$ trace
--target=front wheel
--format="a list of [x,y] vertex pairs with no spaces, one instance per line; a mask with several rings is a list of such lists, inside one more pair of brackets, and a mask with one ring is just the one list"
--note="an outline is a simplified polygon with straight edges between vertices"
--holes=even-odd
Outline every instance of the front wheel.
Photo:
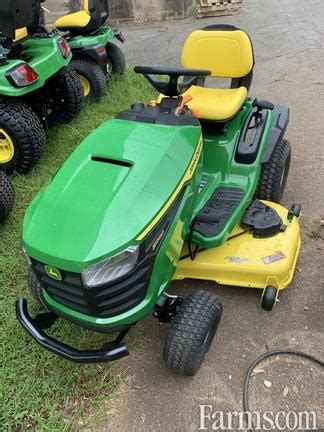
[[44,149],[46,141],[46,136],[44,128],[37,114],[25,103],[21,101],[9,101],[5,100],[0,102],[0,168],[11,174],[14,170],[22,173],[28,171],[40,158]]
[[168,368],[177,373],[182,375],[189,376],[195,375],[200,368],[211,345],[221,318],[223,309],[222,304],[218,301],[216,297],[204,291],[198,291],[192,293],[185,299],[171,324],[171,328],[166,339],[163,352],[163,357]]
[[109,74],[115,74],[120,75],[124,74],[126,67],[126,60],[124,55],[122,51],[119,47],[112,43],[107,43],[106,48],[107,52],[108,62],[107,68]]
[[50,125],[56,125],[70,122],[79,114],[82,108],[84,100],[82,85],[77,73],[72,67],[69,66],[62,69],[49,83],[49,100],[47,106],[48,121]]
[[15,194],[13,185],[12,184],[9,179],[3,171],[0,171],[0,224],[4,223],[5,219],[7,218],[13,207]]

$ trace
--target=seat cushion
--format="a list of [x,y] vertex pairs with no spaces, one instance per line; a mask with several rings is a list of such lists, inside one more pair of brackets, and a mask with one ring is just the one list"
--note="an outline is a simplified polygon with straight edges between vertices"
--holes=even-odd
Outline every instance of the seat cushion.
[[17,42],[28,37],[28,32],[26,27],[18,29],[15,30],[15,37],[14,42]]
[[227,120],[234,116],[239,111],[247,96],[247,90],[245,87],[241,87],[232,89],[227,89],[209,88],[197,86],[192,86],[184,95],[190,94],[194,98],[187,104],[189,108],[197,112],[199,118],[208,120],[221,121]]
[[82,28],[86,27],[89,23],[91,18],[89,14],[84,10],[78,12],[66,15],[60,18],[55,22],[55,26],[57,29],[66,30],[76,28]]

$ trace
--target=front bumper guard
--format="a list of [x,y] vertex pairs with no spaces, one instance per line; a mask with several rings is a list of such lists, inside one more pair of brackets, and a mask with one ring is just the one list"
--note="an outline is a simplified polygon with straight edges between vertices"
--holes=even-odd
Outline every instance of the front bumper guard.
[[65,359],[79,363],[91,363],[108,362],[120,359],[130,354],[127,347],[122,341],[129,329],[121,332],[115,340],[102,346],[102,348],[97,350],[80,350],[67,345],[46,334],[43,330],[50,328],[59,317],[53,313],[46,313],[40,314],[33,318],[29,315],[26,299],[20,299],[16,301],[16,315],[18,320],[23,327],[29,334],[40,346]]

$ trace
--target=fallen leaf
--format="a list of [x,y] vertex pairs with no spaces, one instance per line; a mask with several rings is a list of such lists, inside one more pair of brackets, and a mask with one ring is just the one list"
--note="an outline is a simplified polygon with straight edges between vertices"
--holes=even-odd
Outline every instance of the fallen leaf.
[[272,384],[272,382],[265,380],[264,382],[265,388],[266,386],[269,390],[271,388]]
[[283,391],[283,397],[286,397],[288,395],[289,391],[288,387],[285,387]]
[[257,367],[255,368],[254,369],[251,376],[258,375],[256,374],[261,374],[265,372],[265,370],[261,368]]

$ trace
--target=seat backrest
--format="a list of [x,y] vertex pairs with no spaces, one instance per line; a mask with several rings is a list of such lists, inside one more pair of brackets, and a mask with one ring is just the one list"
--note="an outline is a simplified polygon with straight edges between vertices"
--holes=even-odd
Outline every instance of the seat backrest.
[[89,26],[91,26],[91,30],[95,30],[105,23],[109,15],[108,0],[84,0],[84,10],[90,15],[91,19]]
[[40,6],[41,0],[0,0],[0,31],[2,35],[12,41],[18,42],[24,39],[28,36],[28,29],[32,32],[38,28],[40,13]]
[[242,78],[247,76],[252,72],[254,65],[254,55],[251,41],[247,33],[233,26],[225,25],[215,25],[213,26],[208,26],[201,30],[197,30],[190,34],[183,46],[181,59],[183,67],[205,69],[211,70],[213,77],[226,78]]

